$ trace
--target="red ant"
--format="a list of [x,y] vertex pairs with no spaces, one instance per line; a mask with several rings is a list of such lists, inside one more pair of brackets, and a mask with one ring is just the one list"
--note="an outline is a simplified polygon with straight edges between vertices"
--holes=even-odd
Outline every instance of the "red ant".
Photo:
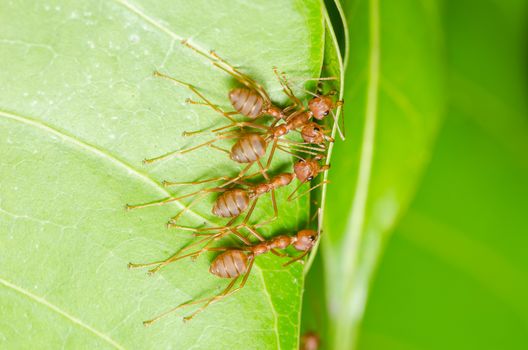
[[[231,103],[237,112],[253,120],[264,115],[270,115],[278,120],[283,119],[288,120],[289,112],[300,106],[303,112],[305,108],[301,101],[295,96],[290,87],[284,73],[280,76],[275,66],[273,69],[275,74],[278,78],[284,92],[291,100],[293,104],[283,109],[274,105],[271,100],[268,94],[263,87],[249,76],[241,72],[213,51],[208,54],[191,45],[187,40],[182,40],[181,43],[209,60],[216,66],[229,74],[246,87],[231,90],[228,96]],[[308,104],[308,115],[320,121],[331,112],[335,121],[337,124],[337,118],[333,111],[333,109],[342,105],[344,101],[337,101],[335,104],[330,97],[333,93],[326,95],[317,95],[306,91],[315,97]],[[201,96],[199,95],[206,103],[190,101],[191,103],[204,104],[209,106],[218,111],[218,107],[212,104]],[[319,83],[323,80],[335,80],[331,77],[329,78],[315,78]],[[237,126],[238,123],[231,118],[227,116],[233,124],[230,126]],[[344,135],[337,125],[338,132],[344,141]],[[191,89],[196,93],[195,89]]]
[[[253,123],[245,122],[236,123],[236,126],[246,126],[261,130],[265,133],[249,133],[233,131],[233,130],[219,134],[213,139],[198,145],[185,149],[170,152],[154,158],[144,160],[145,165],[176,156],[191,152],[200,148],[208,146],[229,154],[231,159],[240,163],[252,163],[264,156],[269,142],[273,139],[273,150],[277,148],[287,153],[292,153],[285,148],[286,147],[293,151],[309,154],[316,152],[324,151],[326,149],[321,145],[326,141],[334,142],[332,138],[325,134],[329,132],[322,126],[309,122],[309,117],[307,113],[294,113],[289,121],[283,125],[269,127]],[[301,134],[305,142],[299,142],[281,139],[279,139],[290,131],[302,127]],[[217,147],[214,143],[221,140],[236,139],[238,138],[237,142],[233,145],[230,151]],[[233,126],[233,124],[214,130],[219,131]],[[309,144],[317,144],[319,147],[310,146]]]
[[[221,278],[227,278],[232,279],[224,291],[212,297],[187,302],[165,312],[148,321],[143,322],[145,326],[149,326],[156,322],[167,315],[189,305],[203,304],[201,307],[188,316],[184,317],[185,322],[190,320],[205,309],[210,305],[223,299],[235,293],[244,287],[252,269],[256,257],[269,252],[282,257],[289,255],[278,252],[277,249],[285,249],[289,246],[293,246],[296,250],[304,252],[298,256],[293,258],[282,266],[286,266],[296,261],[300,261],[305,256],[306,256],[314,245],[319,235],[317,231],[309,229],[298,231],[294,236],[281,235],[255,244],[245,245],[238,248],[215,247],[211,248],[206,247],[194,252],[189,253],[182,255],[178,253],[164,261],[144,264],[135,264],[131,263],[127,266],[132,269],[156,266],[148,272],[151,274],[155,273],[165,266],[173,262],[188,257],[196,258],[205,251],[218,251],[222,253],[215,258],[212,262],[209,269],[210,273]],[[234,288],[235,284],[241,278],[241,282],[238,287]]]
[[[242,225],[247,223],[257,203],[259,197],[266,193],[271,192],[271,198],[274,211],[274,215],[272,219],[267,221],[266,224],[278,218],[278,210],[274,190],[289,185],[294,178],[299,179],[300,185],[290,195],[287,199],[292,200],[304,195],[326,182],[323,182],[294,197],[293,196],[299,189],[302,184],[310,181],[319,174],[329,169],[329,165],[320,166],[319,161],[324,158],[321,154],[311,159],[301,159],[294,164],[294,172],[280,174],[269,179],[265,182],[260,184],[247,184],[240,181],[239,179],[234,180],[227,177],[219,177],[206,180],[191,182],[164,182],[164,186],[168,187],[170,186],[193,185],[224,180],[230,180],[219,187],[204,189],[188,194],[177,197],[170,197],[159,201],[136,205],[127,205],[128,210],[147,207],[164,205],[168,203],[181,200],[189,197],[196,196],[189,205],[169,221],[168,227],[181,227],[174,223],[189,209],[209,193],[219,192],[223,192],[216,200],[213,207],[212,212],[215,216],[233,218],[229,223],[224,226],[226,228],[231,226],[235,219],[249,208]],[[226,188],[224,184],[233,182],[245,185],[245,188]],[[213,228],[197,229],[195,230],[209,230]],[[248,178],[254,176],[252,175],[245,177]]]
[[318,350],[320,347],[321,342],[318,334],[312,331],[308,331],[301,336],[300,345],[299,349],[302,350]]

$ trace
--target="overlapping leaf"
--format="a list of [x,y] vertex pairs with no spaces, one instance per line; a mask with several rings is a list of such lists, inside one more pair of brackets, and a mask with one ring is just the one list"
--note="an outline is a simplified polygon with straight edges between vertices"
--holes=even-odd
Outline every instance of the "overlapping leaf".
[[[141,159],[189,145],[201,139],[183,138],[181,132],[223,123],[222,117],[204,107],[185,104],[185,99],[192,96],[188,90],[151,77],[155,68],[195,85],[215,102],[227,107],[226,93],[234,82],[204,59],[179,43],[185,37],[204,49],[213,49],[262,82],[276,100],[285,102],[271,69],[274,65],[298,78],[318,76],[322,62],[323,15],[318,1],[252,2],[238,3],[227,1],[133,1],[121,0],[96,2],[58,0],[47,2],[3,2],[0,6],[0,154],[0,244],[3,250],[0,259],[0,344],[5,348],[37,347],[96,348],[243,348],[292,349],[297,346],[302,268],[296,265],[284,270],[279,259],[261,258],[244,290],[186,325],[176,316],[145,330],[140,322],[181,302],[219,292],[227,283],[208,274],[208,257],[175,265],[154,277],[125,268],[128,261],[150,261],[165,258],[190,241],[187,234],[165,229],[164,222],[185,204],[125,213],[123,204],[153,200],[170,195],[159,183],[165,179],[184,181],[236,173],[237,169],[223,153],[208,149],[148,167],[141,164]],[[306,221],[307,199],[280,207],[281,217],[267,233],[290,232]],[[200,225],[213,221],[208,200],[195,207],[185,218],[187,225]],[[272,214],[266,202],[255,212],[255,221]],[[285,167],[292,161],[282,156]]]

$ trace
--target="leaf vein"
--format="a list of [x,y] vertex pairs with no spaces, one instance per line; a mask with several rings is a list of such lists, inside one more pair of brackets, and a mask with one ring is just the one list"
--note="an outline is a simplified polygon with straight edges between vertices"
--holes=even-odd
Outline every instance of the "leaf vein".
[[116,348],[124,350],[125,348],[107,335],[101,332],[85,323],[81,320],[71,315],[65,311],[54,305],[45,299],[34,294],[4,279],[0,278],[0,283],[6,287],[11,289],[43,305],[66,318],[67,319],[92,333],[93,334],[99,337]]
[[274,324],[276,339],[277,345],[277,349],[281,350],[281,345],[279,337],[278,320],[278,315],[273,304],[270,293],[267,287],[266,283],[262,269],[258,269],[263,285],[263,290],[265,293],[269,302],[271,310],[272,310],[274,318]]
[[[33,119],[10,113],[0,110],[0,117],[16,121],[40,129],[78,146],[117,166],[125,169],[128,173],[138,178],[143,182],[152,186],[161,194],[171,197],[170,193],[154,180],[145,174],[139,171],[130,165],[114,156],[103,151],[94,146],[45,124],[39,121]],[[210,222],[209,220],[191,209],[186,210],[201,221]],[[186,208],[184,204],[178,201],[174,201],[173,203],[177,205],[182,209]]]

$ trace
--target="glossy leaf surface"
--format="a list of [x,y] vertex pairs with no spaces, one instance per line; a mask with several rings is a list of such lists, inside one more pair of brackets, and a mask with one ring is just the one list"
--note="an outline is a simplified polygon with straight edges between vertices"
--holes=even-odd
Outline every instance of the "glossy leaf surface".
[[[239,294],[213,306],[190,323],[181,323],[182,312],[145,329],[140,322],[183,302],[220,292],[229,283],[207,273],[212,254],[194,261],[180,261],[151,278],[142,271],[128,271],[126,263],[156,261],[169,256],[192,240],[186,232],[165,229],[165,222],[188,202],[126,213],[123,205],[160,199],[171,194],[160,185],[162,180],[190,181],[224,175],[235,175],[239,168],[223,153],[209,148],[145,167],[141,160],[209,139],[208,135],[189,139],[180,135],[185,131],[226,124],[224,118],[206,107],[186,104],[186,98],[196,98],[189,90],[151,76],[156,69],[196,86],[213,101],[228,109],[227,91],[236,84],[229,76],[180,43],[183,38],[205,50],[213,50],[264,84],[275,101],[286,102],[271,68],[276,66],[299,79],[318,76],[322,65],[324,31],[321,4],[317,1],[254,1],[237,4],[229,1],[119,1],[89,2],[59,0],[47,2],[18,1],[0,3],[0,155],[0,244],[2,251],[0,258],[0,348],[48,347],[53,348],[230,348],[291,349],[297,348],[301,291],[303,284],[302,266],[281,267],[284,260],[276,257],[260,257],[246,286]],[[284,204],[288,190],[279,192],[281,217],[264,234],[293,233],[307,220],[308,199]],[[197,226],[225,223],[210,214],[213,196],[193,207],[181,224]],[[263,198],[253,217],[256,222],[272,216],[268,198]],[[290,170],[291,157],[282,154],[276,164]],[[188,193],[178,187],[173,193]]]

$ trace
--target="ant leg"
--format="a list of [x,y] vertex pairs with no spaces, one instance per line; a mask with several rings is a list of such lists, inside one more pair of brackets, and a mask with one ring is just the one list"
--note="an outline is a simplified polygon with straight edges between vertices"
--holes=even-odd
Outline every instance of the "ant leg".
[[331,143],[335,142],[335,139],[330,136],[326,135],[329,134],[333,131],[331,130],[323,130],[323,136],[325,140]]
[[[186,103],[191,104],[206,106],[211,107],[211,104],[213,103],[209,103],[202,101],[197,101],[190,98],[187,98],[185,101]],[[224,114],[225,113],[231,116],[231,115],[235,115],[240,114],[236,111],[232,111],[226,112],[224,110]],[[219,109],[221,108],[217,105],[212,104],[215,106],[219,108]]]
[[281,85],[284,93],[292,100],[293,104],[293,108],[298,107],[296,106],[302,105],[302,102],[296,97],[291,89],[287,80],[284,73],[281,75],[278,71],[277,67],[273,67],[274,74],[275,74]]
[[205,189],[188,194],[182,196],[176,197],[170,197],[160,200],[152,202],[141,204],[135,205],[131,205],[127,204],[126,206],[126,210],[131,210],[148,207],[155,206],[160,206],[173,202],[202,193],[203,192],[220,192],[224,191],[224,189],[218,188],[213,188],[211,189]]
[[[202,134],[206,133],[210,133],[214,131],[211,130],[211,127],[208,127],[203,129],[192,131],[184,131],[182,134],[182,136],[188,137]],[[238,112],[227,112],[227,114],[232,115],[238,114]]]
[[314,144],[306,142],[301,142],[285,139],[280,139],[279,142],[283,144],[287,144],[289,146],[297,148],[301,148],[310,150],[319,151],[324,151],[327,149],[322,145]]
[[308,81],[334,81],[339,79],[336,77],[328,77],[310,78],[294,77],[290,77],[289,80],[292,81],[299,81],[303,82]]
[[[286,146],[281,145],[280,144],[279,149],[287,153],[286,149],[292,152],[303,153],[301,154],[307,155],[316,156],[320,154],[319,152],[323,152],[326,150],[324,149],[318,149],[312,150],[294,146],[287,146],[287,148],[284,147]],[[303,157],[297,157],[303,159],[305,158]]]
[[[314,215],[312,215],[312,216],[309,220],[310,225],[313,221],[314,221],[316,217],[318,218],[320,214],[320,207],[319,209],[315,211]],[[317,206],[317,203],[316,204]]]
[[222,139],[229,139],[236,138],[236,136],[232,135],[221,135],[212,140],[210,140],[201,144],[186,149],[175,151],[170,152],[160,156],[154,158],[142,160],[144,164],[149,164],[162,160],[167,159],[193,151],[203,147],[212,145],[215,142]]
[[229,231],[231,231],[227,234],[233,234],[238,238],[246,245],[250,245],[252,243],[238,231],[237,228],[229,228]]
[[295,111],[288,115],[289,112],[294,109],[298,107],[296,106],[289,106],[284,109],[283,112],[283,113],[288,116],[285,119],[286,123],[287,122],[293,117],[299,114],[304,112],[306,109],[306,107],[305,106],[301,104],[299,109]]
[[232,282],[230,284],[222,293],[216,296],[209,299],[204,305],[194,312],[188,316],[184,317],[184,321],[189,321],[198,314],[205,310],[208,306],[225,298],[235,293],[244,287],[252,269],[254,262],[254,257],[250,257],[250,262],[247,270],[243,277],[242,281],[238,287],[232,290],[231,290],[234,284],[238,277]]
[[279,257],[290,257],[290,255],[283,253],[281,253],[274,249],[271,249],[270,252],[275,255]]
[[236,218],[236,217],[230,220],[226,225],[217,227],[209,227],[197,228],[178,225],[170,221],[167,225],[168,228],[177,228],[186,231],[194,232],[197,233],[211,231],[221,231],[226,229],[230,227],[235,222]]
[[280,146],[277,146],[278,149],[300,160],[306,160],[302,157],[301,157],[298,155]]
[[[304,112],[306,107],[302,106],[301,109],[297,110],[293,112],[289,115],[286,117],[285,122],[288,123],[291,119]],[[287,109],[289,113],[289,108],[288,106],[285,110],[285,114],[286,112]]]
[[213,144],[210,147],[217,150],[227,154],[230,155],[230,151],[226,149],[220,147]]
[[169,222],[173,223],[178,221],[184,213],[188,211],[191,208],[197,203],[203,199],[208,193],[207,192],[197,196],[187,205],[177,214],[170,219]]
[[[207,237],[190,245],[192,246],[196,245],[208,240],[206,246],[212,242],[220,239],[230,234],[235,236],[242,241],[243,245],[250,245],[251,243],[247,238],[238,231],[238,229],[241,225],[235,227],[231,227],[230,224],[233,220],[232,220],[226,226],[222,228],[216,233],[198,233],[200,229],[196,229],[187,227],[183,227],[175,225],[173,226],[180,228],[184,230],[195,232],[194,237],[203,236]],[[187,250],[188,248],[186,247],[181,250]],[[257,232],[257,237],[261,237]]]
[[291,147],[290,146],[290,150],[280,146],[277,147],[277,148],[282,151],[295,157],[301,160],[305,160],[304,158],[292,152],[293,151],[294,151],[311,155],[317,155],[317,153],[312,152],[299,149],[295,149]]
[[253,227],[248,225],[243,226],[254,236],[260,241],[265,241],[265,238],[256,231],[256,226]]
[[266,101],[271,101],[267,92],[263,89],[261,85],[257,83],[252,79],[248,76],[240,72],[235,68],[227,63],[222,59],[215,53],[211,50],[211,55],[216,55],[214,56],[218,61],[213,61],[213,65],[234,77],[238,81],[242,84],[250,89],[257,91]]
[[[165,187],[186,186],[202,184],[211,182],[224,181],[231,180],[232,178],[233,177],[225,176],[222,176],[218,177],[204,180],[189,182],[177,182],[163,181],[162,184]],[[260,174],[260,172],[244,177],[247,178],[253,177]],[[237,181],[238,184],[248,184],[242,181]]]
[[269,96],[262,86],[255,81],[247,75],[241,72],[213,51],[209,53],[200,50],[192,45],[187,40],[183,39],[181,43],[211,61],[213,65],[223,70],[232,76],[242,84],[248,87],[257,91],[266,101],[270,102],[271,100]]
[[238,128],[242,128],[247,127],[262,130],[266,132],[270,132],[270,127],[250,122],[236,122],[216,129],[214,129],[210,132],[218,133],[218,132],[226,129],[238,127]]
[[255,90],[268,102],[272,102],[269,96],[263,87],[249,76],[241,72],[236,68],[230,64],[224,59],[219,56],[215,51],[211,51],[210,53],[213,58],[222,63],[226,67],[222,67],[217,63],[213,63],[218,67],[222,69],[236,78],[243,84],[250,88]]
[[306,191],[294,197],[293,196],[298,190],[301,186],[302,184],[298,187],[289,195],[288,200],[289,201],[291,201],[299,198],[307,194],[313,190],[325,184],[327,184],[331,182],[327,180],[325,180],[316,185],[312,187]]
[[271,190],[271,200],[274,213],[272,217],[272,218],[258,224],[254,225],[255,228],[257,228],[268,225],[269,224],[276,220],[278,217],[278,208],[275,195],[275,191],[273,190]]
[[258,197],[254,199],[252,204],[242,223],[240,224],[242,227],[247,226],[247,222],[248,222],[255,208],[259,198]]
[[206,251],[224,251],[230,248],[221,247],[209,248],[205,247],[197,251],[182,255],[180,255],[181,251],[176,253],[164,261],[160,261],[151,263],[141,264],[129,263],[128,266],[129,269],[136,269],[154,266],[156,267],[148,271],[149,276],[158,272],[162,268],[173,262],[189,257],[197,256],[201,254]]
[[[205,248],[206,248],[214,241],[222,238],[228,233],[224,231],[217,233],[201,239],[190,244],[184,247],[179,252],[183,252],[195,247],[201,244],[205,243],[200,250],[200,251]],[[198,253],[195,255],[191,256],[191,260],[197,258],[200,254]]]
[[[200,104],[207,105],[217,112],[221,114],[228,119],[233,122],[237,121],[233,118],[232,118],[230,113],[227,113],[221,109],[218,105],[215,104],[210,101],[192,85],[156,71],[155,70],[154,76],[166,79],[175,83],[186,87],[192,91],[196,95],[205,102],[197,103]],[[188,102],[193,100],[187,100]]]
[[236,111],[232,111],[226,112],[221,109],[218,105],[214,104],[209,101],[196,101],[192,99],[188,98],[184,101],[189,104],[200,105],[210,107],[214,110],[221,113],[222,114],[230,116],[240,114]]
[[[235,231],[231,232],[224,231],[213,235],[208,235],[208,237],[204,238],[199,241],[201,243],[206,240],[206,244],[195,254],[190,257],[194,262],[204,251],[224,251],[230,249],[223,247],[219,247],[207,248],[210,244],[218,240],[223,238],[229,234],[234,234],[238,238],[246,245],[252,244],[243,236],[238,232]],[[192,245],[196,245],[194,242]],[[183,248],[186,249],[187,247]]]
[[272,148],[270,152],[270,154],[267,161],[266,166],[265,168],[268,169],[270,168],[273,157],[276,150],[278,146],[278,139],[276,138],[275,137]]
[[243,178],[244,176],[249,170],[250,169],[254,162],[251,162],[234,178],[219,186],[220,188],[225,187],[233,183],[235,183],[239,180]]
[[[245,236],[241,234],[238,230],[241,226],[242,225],[238,225],[235,227],[227,227],[217,233],[196,233],[193,235],[197,237],[202,236],[204,236],[213,241],[218,240],[230,234],[232,234],[238,238],[245,245],[251,245],[251,243]],[[256,237],[261,237],[260,235]]]
[[275,191],[273,188],[271,191],[271,200],[273,208],[274,214],[272,218],[273,219],[268,220],[268,223],[270,223],[274,221],[278,218],[278,208],[276,199],[275,195]]
[[267,165],[265,168],[259,158],[259,160],[257,160],[258,167],[259,165],[260,172],[265,179],[269,181],[270,179],[267,173],[267,172],[269,169],[269,167]]
[[345,138],[345,128],[344,115],[342,105],[343,105],[343,101],[339,100],[335,105],[337,108],[341,108],[341,120],[340,118],[341,123],[341,127],[340,127],[338,122],[338,118],[336,114],[333,110],[331,112],[333,119],[340,137],[344,142]]
[[209,302],[213,299],[223,295],[226,295],[231,290],[235,283],[238,279],[238,277],[235,277],[229,284],[225,290],[223,292],[212,298],[208,298],[200,299],[195,301],[191,301],[184,303],[161,314],[150,320],[146,321],[143,322],[144,326],[148,327],[155,323],[155,322],[171,313],[176,311],[187,306],[193,305],[205,302]]
[[212,182],[227,180],[231,178],[227,176],[220,176],[220,177],[197,181],[191,182],[177,182],[163,181],[162,184],[165,187],[179,186],[190,185],[195,185]]
[[283,264],[283,267],[285,267],[297,261],[298,261],[303,264],[304,264],[304,261],[301,260],[311,251],[309,250],[308,250],[303,253],[287,262],[288,263]]

